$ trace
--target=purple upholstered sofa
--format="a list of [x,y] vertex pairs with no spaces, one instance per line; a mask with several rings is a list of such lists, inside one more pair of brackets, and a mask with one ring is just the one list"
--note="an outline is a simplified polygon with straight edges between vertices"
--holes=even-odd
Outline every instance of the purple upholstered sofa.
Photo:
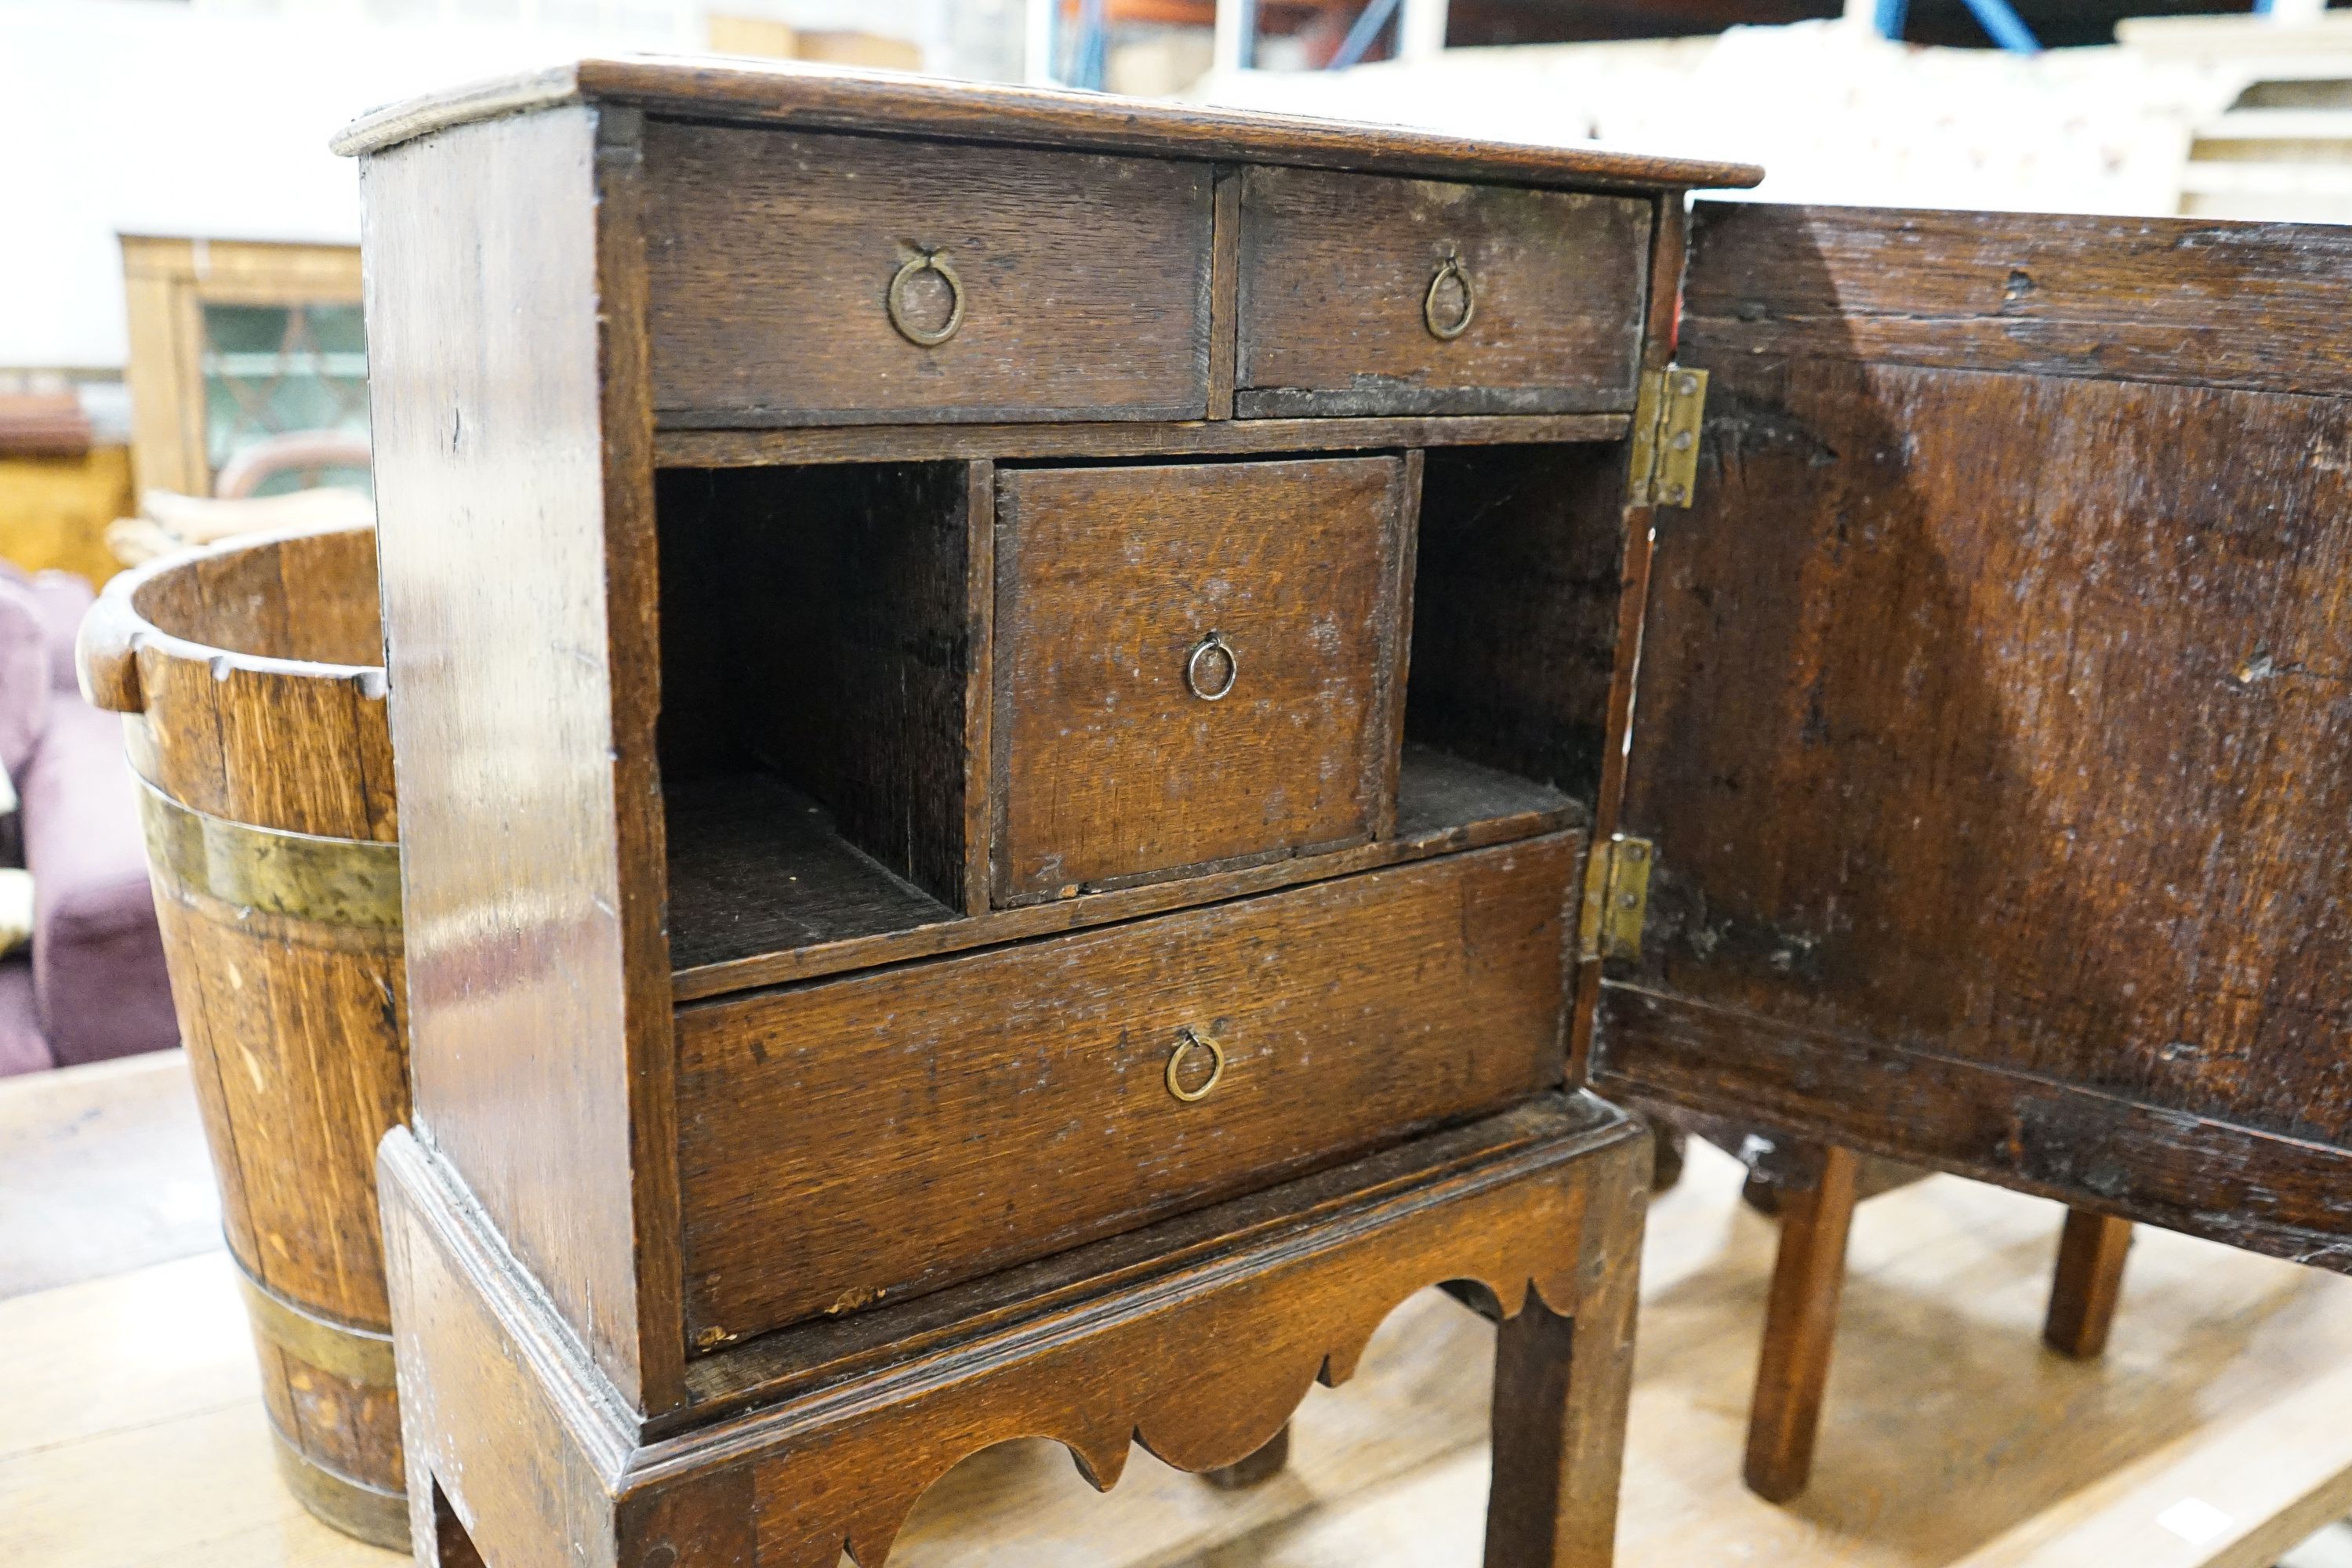
[[73,667],[73,637],[93,594],[82,578],[51,571],[30,576],[0,562],[0,758],[21,802],[16,817],[0,826],[0,861],[31,870],[36,893],[31,948],[0,960],[0,1076],[167,1048],[179,1044],[161,941],[149,888],[133,779],[126,763],[120,719],[90,707],[79,694]]

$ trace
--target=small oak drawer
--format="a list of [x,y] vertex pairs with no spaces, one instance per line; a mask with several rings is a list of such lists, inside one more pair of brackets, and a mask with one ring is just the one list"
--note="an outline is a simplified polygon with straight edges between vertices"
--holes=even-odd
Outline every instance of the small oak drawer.
[[1562,413],[1631,410],[1636,397],[1652,207],[1647,199],[1257,166],[1242,175],[1235,414],[1244,416]]
[[654,121],[645,131],[650,369],[656,417],[672,426],[1200,417],[1206,412],[1213,186],[1204,164]]
[[1392,812],[1406,554],[1417,465],[1394,456],[1303,460],[1000,470],[997,491],[994,662],[992,894],[999,906],[1024,903],[1359,842],[1383,831]]
[[816,1314],[900,1299],[1085,1243],[1347,1157],[1424,1127],[1495,1109],[1561,1080],[1568,897],[1581,846],[1570,836],[1552,836],[1157,919],[683,1010],[677,1015],[680,1179],[689,1336],[704,1347]]

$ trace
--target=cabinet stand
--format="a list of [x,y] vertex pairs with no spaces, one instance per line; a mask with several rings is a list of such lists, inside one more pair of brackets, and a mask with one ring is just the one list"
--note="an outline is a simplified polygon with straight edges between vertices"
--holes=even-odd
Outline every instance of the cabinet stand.
[[387,1139],[380,1163],[402,1373],[415,1540],[436,1568],[477,1563],[473,1541],[493,1542],[489,1568],[556,1560],[600,1568],[833,1568],[845,1547],[861,1568],[879,1568],[920,1494],[961,1458],[1001,1441],[1044,1435],[1066,1443],[1087,1479],[1106,1490],[1123,1471],[1132,1438],[1174,1467],[1200,1472],[1239,1464],[1274,1441],[1311,1384],[1346,1382],[1373,1330],[1408,1295],[1444,1283],[1499,1321],[1493,1425],[1496,1479],[1485,1547],[1488,1568],[1601,1568],[1612,1552],[1650,1140],[1638,1123],[1588,1096],[1551,1096],[1491,1119],[970,1287],[775,1334],[697,1363],[692,1413],[656,1422],[635,1418],[569,1341],[440,1160],[404,1130]]

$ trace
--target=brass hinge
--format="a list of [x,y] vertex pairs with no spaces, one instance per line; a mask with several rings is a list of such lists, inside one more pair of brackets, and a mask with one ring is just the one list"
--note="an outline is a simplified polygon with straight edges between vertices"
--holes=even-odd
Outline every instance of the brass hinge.
[[1635,505],[1689,507],[1695,485],[1708,372],[1671,365],[1643,374],[1632,433],[1630,500]]
[[1580,948],[1584,957],[1630,961],[1639,959],[1655,850],[1652,841],[1620,834],[1595,847],[1588,870],[1584,903],[1580,921]]

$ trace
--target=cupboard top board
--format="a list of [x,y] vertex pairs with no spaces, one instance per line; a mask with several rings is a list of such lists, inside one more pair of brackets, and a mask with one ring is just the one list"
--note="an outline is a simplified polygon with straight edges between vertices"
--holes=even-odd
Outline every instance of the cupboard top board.
[[951,138],[990,142],[1606,189],[1748,187],[1761,181],[1763,170],[1747,163],[1647,156],[1588,147],[1549,147],[1486,141],[1427,132],[1066,90],[967,82],[784,62],[635,56],[585,59],[543,71],[472,84],[378,109],[354,121],[331,144],[345,156],[372,153],[461,123],[585,100],[699,120]]

